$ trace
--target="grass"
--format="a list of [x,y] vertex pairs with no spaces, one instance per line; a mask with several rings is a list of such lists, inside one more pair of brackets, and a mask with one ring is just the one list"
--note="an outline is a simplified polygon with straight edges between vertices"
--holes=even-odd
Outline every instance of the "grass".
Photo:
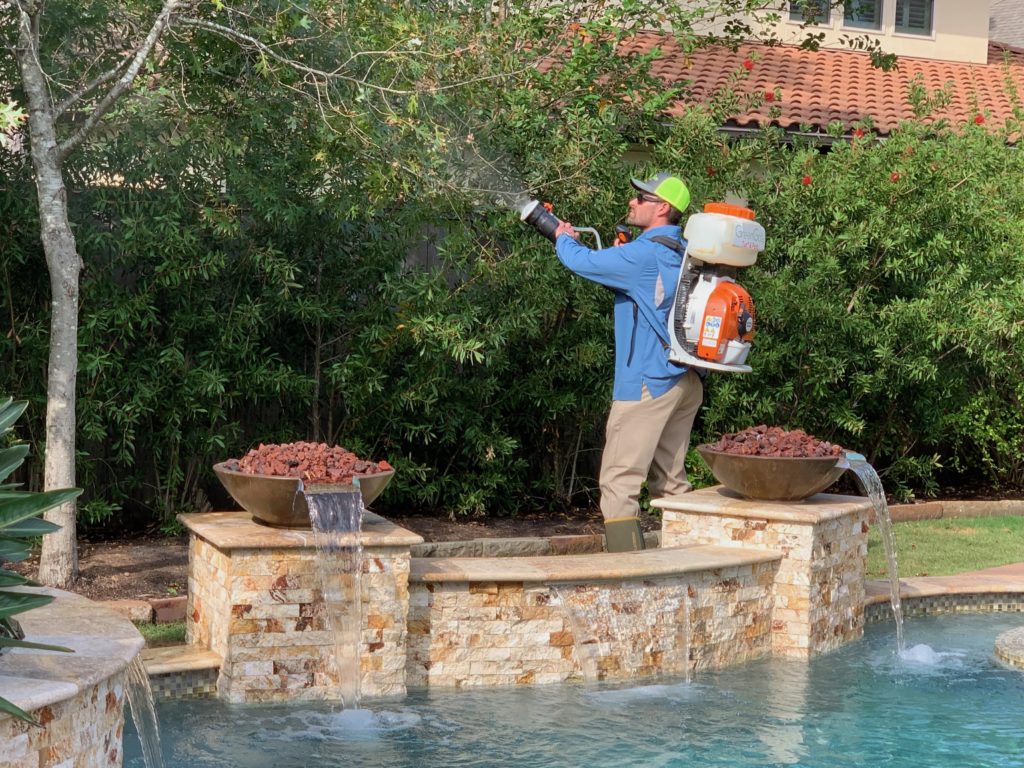
[[138,622],[134,624],[146,641],[146,647],[150,648],[185,644],[185,621],[161,623]]
[[[899,577],[930,576],[944,576],[1024,561],[1024,516],[1002,516],[998,517],[958,518],[903,522],[894,525]],[[867,572],[868,578],[886,578],[886,566],[884,553],[877,525],[872,525],[869,534]]]

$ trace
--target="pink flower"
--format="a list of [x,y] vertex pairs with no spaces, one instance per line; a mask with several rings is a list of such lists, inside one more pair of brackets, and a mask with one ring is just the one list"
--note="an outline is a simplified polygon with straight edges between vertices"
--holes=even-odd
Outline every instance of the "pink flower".
[[743,61],[742,65],[745,70],[750,71],[754,68],[754,63],[752,59],[748,58]]
[[810,175],[804,175],[801,181],[802,185],[806,186],[811,184],[812,183],[812,179]]

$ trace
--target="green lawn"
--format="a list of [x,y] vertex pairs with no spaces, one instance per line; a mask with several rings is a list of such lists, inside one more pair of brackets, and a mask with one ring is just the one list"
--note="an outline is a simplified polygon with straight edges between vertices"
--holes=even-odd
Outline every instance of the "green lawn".
[[[956,518],[896,523],[895,530],[898,571],[900,577],[927,576],[943,576],[1024,561],[1024,516],[1006,516],[1002,517]],[[885,556],[877,528],[874,524],[869,533],[867,573],[869,578],[884,578],[886,574]]]
[[138,622],[134,624],[146,641],[146,648],[185,644],[185,621],[172,622],[161,623]]

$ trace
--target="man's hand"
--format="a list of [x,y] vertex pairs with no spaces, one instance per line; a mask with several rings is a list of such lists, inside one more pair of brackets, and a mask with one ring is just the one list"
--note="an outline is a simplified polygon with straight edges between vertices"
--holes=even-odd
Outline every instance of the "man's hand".
[[578,236],[572,225],[565,221],[561,221],[558,227],[555,231],[555,239],[564,234],[574,239],[578,239]]

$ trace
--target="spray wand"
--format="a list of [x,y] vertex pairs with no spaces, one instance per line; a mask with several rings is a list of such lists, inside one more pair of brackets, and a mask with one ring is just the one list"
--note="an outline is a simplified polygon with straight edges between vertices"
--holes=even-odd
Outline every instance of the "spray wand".
[[[555,233],[561,222],[552,212],[553,206],[549,203],[536,200],[530,200],[521,207],[521,219],[535,228],[543,235],[553,242],[556,238]],[[598,250],[603,249],[603,245],[599,234],[596,229],[588,227],[575,227],[576,232],[584,232],[592,235],[596,241]]]

